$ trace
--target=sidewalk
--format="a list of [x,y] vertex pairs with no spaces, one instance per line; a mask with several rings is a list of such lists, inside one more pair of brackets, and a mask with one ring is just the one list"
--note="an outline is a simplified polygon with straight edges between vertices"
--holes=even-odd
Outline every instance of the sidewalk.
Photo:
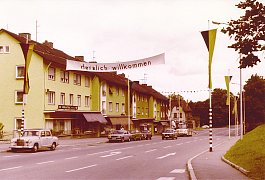
[[233,179],[237,180],[250,179],[238,170],[234,168],[230,165],[226,163],[222,160],[222,156],[230,149],[230,147],[234,145],[238,139],[239,138],[231,138],[224,142],[215,146],[213,146],[213,152],[206,151],[191,159],[190,160],[191,169],[190,170],[191,179],[195,180],[196,179],[200,180],[203,179]]

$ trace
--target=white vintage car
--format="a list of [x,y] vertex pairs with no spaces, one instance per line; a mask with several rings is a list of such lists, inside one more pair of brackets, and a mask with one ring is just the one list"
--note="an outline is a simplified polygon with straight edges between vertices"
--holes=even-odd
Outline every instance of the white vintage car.
[[27,129],[23,132],[22,136],[14,138],[11,141],[11,146],[10,144],[11,151],[15,152],[16,151],[20,149],[26,150],[27,149],[32,151],[33,152],[37,152],[39,149],[48,148],[51,150],[55,150],[58,145],[58,138],[54,136],[52,136],[52,134],[50,130],[42,129]]

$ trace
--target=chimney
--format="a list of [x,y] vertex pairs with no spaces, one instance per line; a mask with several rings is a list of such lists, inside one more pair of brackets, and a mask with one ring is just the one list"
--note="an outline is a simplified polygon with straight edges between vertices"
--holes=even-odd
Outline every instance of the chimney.
[[53,43],[46,40],[44,40],[46,41],[42,43],[50,48],[53,48]]
[[84,61],[84,56],[75,56],[76,59],[80,61]]
[[19,37],[20,36],[24,38],[29,40],[28,41],[32,40],[31,39],[31,34],[29,33],[19,33]]
[[122,76],[120,77],[125,77],[125,73],[123,73],[118,75]]

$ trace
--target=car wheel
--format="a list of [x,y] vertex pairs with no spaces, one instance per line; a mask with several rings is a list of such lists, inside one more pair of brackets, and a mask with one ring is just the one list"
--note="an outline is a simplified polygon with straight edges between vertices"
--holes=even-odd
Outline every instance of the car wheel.
[[132,139],[128,138],[128,142],[132,141],[130,140]]
[[38,144],[34,144],[33,149],[32,147],[32,152],[37,152],[38,150]]
[[164,137],[162,137],[162,140],[164,140]]
[[56,148],[56,143],[54,142],[50,148],[50,150],[54,151]]
[[123,143],[124,142],[124,138],[121,138],[121,142]]

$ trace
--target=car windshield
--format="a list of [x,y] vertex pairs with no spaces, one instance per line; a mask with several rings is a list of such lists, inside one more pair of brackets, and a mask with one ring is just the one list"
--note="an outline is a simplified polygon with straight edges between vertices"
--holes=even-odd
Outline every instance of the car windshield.
[[170,129],[168,129],[164,131],[167,133],[172,133],[174,131]]
[[32,136],[39,136],[39,131],[24,131],[23,136],[22,134],[23,137]]
[[124,134],[124,131],[120,130],[116,130],[111,133],[113,134]]

